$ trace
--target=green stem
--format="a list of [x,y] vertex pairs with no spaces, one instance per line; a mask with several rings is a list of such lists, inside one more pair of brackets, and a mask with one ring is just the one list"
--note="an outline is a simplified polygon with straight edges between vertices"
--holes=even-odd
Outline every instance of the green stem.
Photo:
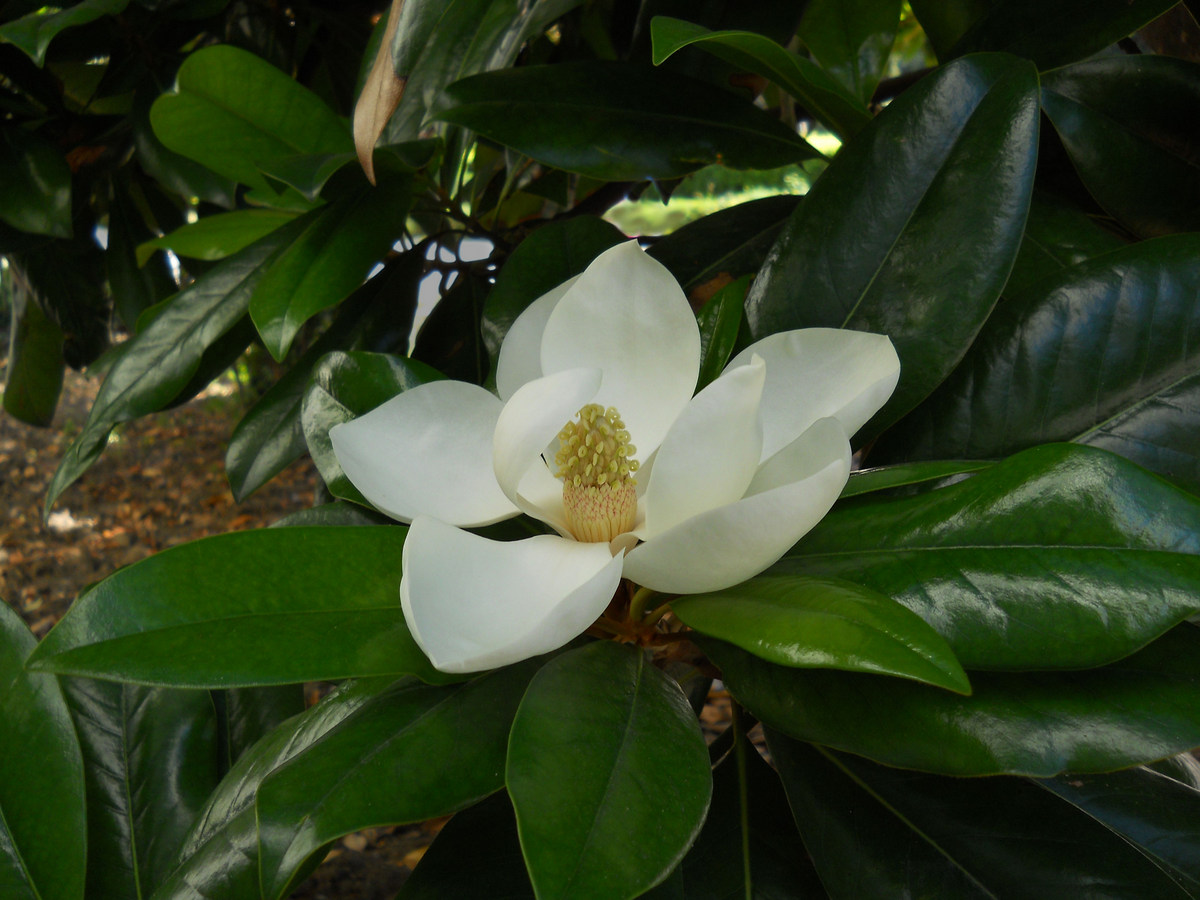
[[750,842],[746,746],[748,742],[744,731],[739,704],[735,701],[731,704],[735,759],[737,767],[742,856],[744,880],[745,900],[753,900],[753,889],[750,862]]
[[650,626],[654,625],[659,621],[670,611],[671,601],[669,601],[660,605],[644,617],[644,624]]
[[646,607],[650,599],[656,595],[654,591],[644,587],[640,587],[634,594],[630,601],[629,616],[630,621],[636,623],[641,621],[645,615]]

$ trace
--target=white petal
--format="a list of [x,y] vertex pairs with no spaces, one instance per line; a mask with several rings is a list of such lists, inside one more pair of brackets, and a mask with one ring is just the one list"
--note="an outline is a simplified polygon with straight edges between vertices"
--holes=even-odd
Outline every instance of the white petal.
[[736,501],[744,495],[758,467],[762,443],[762,431],[759,408],[765,377],[765,367],[761,359],[756,359],[749,365],[740,367],[711,383],[694,398],[675,421],[656,454],[645,493],[645,521],[637,536],[647,540],[702,512]]
[[693,394],[699,369],[700,339],[695,317],[681,288],[665,267],[645,254],[633,241],[619,244],[597,257],[555,307],[546,325],[541,348],[541,369],[548,374],[575,367],[598,367],[605,375],[594,402],[617,407],[640,453],[649,454],[658,446],[670,425]]
[[769,457],[794,439],[819,418],[833,416],[841,421],[847,433],[852,435],[880,409],[892,394],[899,376],[900,362],[887,336],[841,329],[813,328],[778,333],[767,337],[742,351],[729,364],[726,370],[748,363],[756,353],[766,361],[767,379],[762,402],[764,430],[763,459]]
[[543,454],[562,428],[594,397],[601,381],[599,369],[571,369],[526,383],[504,405],[495,425],[492,452],[495,477],[503,492],[518,508],[550,524],[561,532],[564,525],[561,509],[561,482],[556,489],[556,495],[548,493],[547,466]]
[[497,362],[496,385],[500,398],[506,402],[523,384],[542,376],[540,360],[540,349],[544,330],[551,313],[561,298],[580,276],[574,276],[535,300],[514,320],[501,345]]
[[438,670],[457,673],[479,671],[504,665],[556,649],[583,632],[602,613],[616,591],[621,575],[621,557],[612,557],[606,544],[582,543],[547,535],[511,542],[492,541],[425,517],[413,522],[403,548],[403,574],[400,591],[403,614],[416,641]]
[[[774,563],[830,510],[849,477],[850,449],[844,432],[836,419],[821,420],[785,450],[786,455],[760,483],[757,477],[743,499],[699,515],[631,550],[625,559],[624,576],[652,590],[674,593],[692,593],[721,589],[749,579]],[[790,466],[799,479],[776,485],[776,477]]]
[[377,508],[392,517],[407,522],[421,515],[430,515],[456,525],[472,527],[498,522],[519,512],[497,485],[492,466],[492,435],[503,405],[495,396],[480,387],[459,381],[443,380],[420,385],[402,393],[363,416],[330,429],[330,437],[338,460],[352,484]]

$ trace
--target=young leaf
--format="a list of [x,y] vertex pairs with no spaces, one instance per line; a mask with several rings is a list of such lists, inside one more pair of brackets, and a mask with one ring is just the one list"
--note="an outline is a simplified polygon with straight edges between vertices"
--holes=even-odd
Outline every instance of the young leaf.
[[30,664],[35,669],[184,687],[228,687],[276,684],[408,672],[437,677],[409,634],[399,604],[400,562],[406,528],[390,526],[357,528],[303,527],[233,532],[174,547],[118,571],[83,595],[40,645]]
[[1008,275],[1019,246],[1033,182],[1038,134],[1037,75],[1030,63],[1002,55],[983,55],[946,65],[903,94],[841,150],[793,215],[751,289],[746,308],[755,336],[809,326],[843,327],[889,335],[903,363],[899,384],[888,405],[860,433],[860,439],[877,433],[923,399],[955,366],[991,310]]
[[506,780],[517,816],[522,849],[537,896],[542,899],[584,897],[633,898],[662,880],[678,863],[698,833],[709,804],[711,785],[708,756],[694,715],[677,683],[649,664],[640,649],[598,642],[559,656],[536,675],[518,711],[510,739]]

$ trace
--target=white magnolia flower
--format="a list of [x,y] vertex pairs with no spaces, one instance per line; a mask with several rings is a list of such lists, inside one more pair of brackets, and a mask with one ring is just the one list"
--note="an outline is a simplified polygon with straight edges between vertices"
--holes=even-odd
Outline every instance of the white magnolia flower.
[[[499,353],[496,396],[478,386],[456,381],[436,381],[405,392],[369,413],[330,432],[336,454],[350,481],[383,513],[412,524],[403,549],[402,608],[414,638],[439,670],[465,673],[500,666],[555,649],[584,631],[605,610],[623,576],[651,590],[680,594],[720,589],[744,581],[772,564],[827,513],[849,478],[850,436],[882,406],[896,386],[900,362],[885,336],[833,329],[808,329],[771,335],[738,354],[717,379],[694,396],[702,348],[696,320],[680,287],[667,270],[630,241],[602,253],[584,272],[535,301],[513,324]],[[492,541],[461,529],[490,524],[525,512],[558,532],[511,542]]]

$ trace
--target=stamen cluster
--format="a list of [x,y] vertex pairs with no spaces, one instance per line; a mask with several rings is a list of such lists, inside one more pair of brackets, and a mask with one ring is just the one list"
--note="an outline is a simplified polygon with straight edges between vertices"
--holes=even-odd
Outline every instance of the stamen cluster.
[[589,403],[580,410],[575,420],[567,423],[558,434],[560,445],[555,458],[558,468],[556,475],[564,481],[564,505],[570,530],[580,541],[607,541],[632,527],[636,513],[635,473],[640,465],[632,456],[637,450],[630,442],[630,435],[615,408]]

